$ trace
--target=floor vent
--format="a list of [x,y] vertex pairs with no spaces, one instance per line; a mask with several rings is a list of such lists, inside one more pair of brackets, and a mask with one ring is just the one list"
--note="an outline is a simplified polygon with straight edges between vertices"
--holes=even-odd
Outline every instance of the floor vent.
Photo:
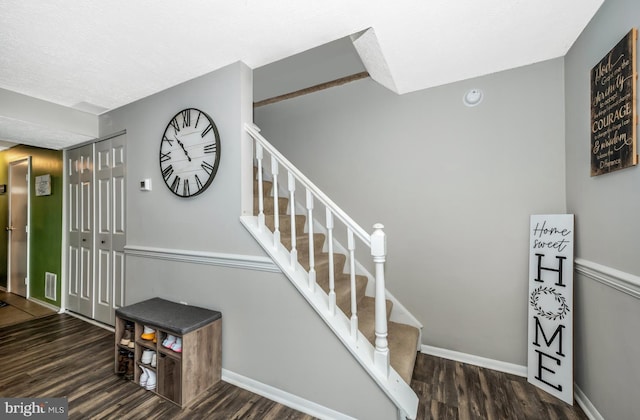
[[56,301],[57,295],[57,287],[56,289],[57,281],[57,275],[53,273],[45,272],[45,298]]

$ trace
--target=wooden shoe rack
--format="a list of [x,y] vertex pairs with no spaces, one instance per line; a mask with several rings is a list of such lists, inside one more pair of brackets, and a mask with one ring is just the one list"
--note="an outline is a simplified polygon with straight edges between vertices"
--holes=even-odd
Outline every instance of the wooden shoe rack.
[[[116,310],[115,339],[115,373],[119,368],[118,356],[121,349],[133,351],[135,363],[133,382],[140,384],[141,365],[156,373],[156,386],[153,392],[183,407],[208,388],[219,381],[221,377],[221,312],[176,303],[159,298],[155,298],[120,308]],[[134,350],[120,344],[127,323],[134,325],[134,335],[135,345]],[[182,352],[176,352],[161,345],[168,334],[182,339]],[[145,349],[154,350],[156,357],[156,368],[141,362],[142,354]],[[145,326],[154,329],[156,333],[156,343],[151,340],[143,340],[141,336]]]

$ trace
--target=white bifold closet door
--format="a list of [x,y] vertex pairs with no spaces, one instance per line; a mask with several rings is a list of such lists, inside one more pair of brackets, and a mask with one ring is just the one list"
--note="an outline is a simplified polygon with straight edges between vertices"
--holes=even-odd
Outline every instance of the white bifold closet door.
[[115,309],[123,305],[124,299],[124,248],[126,241],[125,202],[126,149],[124,134],[116,137],[67,151],[68,171],[68,268],[67,309],[107,324],[113,325],[115,321]]

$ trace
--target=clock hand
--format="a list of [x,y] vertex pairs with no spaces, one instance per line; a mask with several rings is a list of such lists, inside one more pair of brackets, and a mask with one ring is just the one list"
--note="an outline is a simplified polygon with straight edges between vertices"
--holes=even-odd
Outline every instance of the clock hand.
[[175,136],[174,137],[177,142],[181,147],[189,161],[191,161],[191,159],[182,142]]

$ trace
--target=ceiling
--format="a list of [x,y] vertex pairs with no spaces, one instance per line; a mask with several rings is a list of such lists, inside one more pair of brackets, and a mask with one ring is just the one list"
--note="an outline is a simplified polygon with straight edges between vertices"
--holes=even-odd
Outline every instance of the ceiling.
[[396,1],[366,0],[111,0],[33,0],[1,0],[0,5],[0,89],[0,141],[16,142],[52,148],[63,148],[95,137],[91,129],[76,129],[73,124],[52,126],[33,112],[18,113],[3,94],[16,92],[25,103],[25,109],[33,109],[32,103],[46,112],[48,104],[66,107],[76,118],[79,112],[92,117],[240,60],[254,69],[351,34],[367,69],[384,85],[401,94],[564,56],[604,0],[400,0]]

